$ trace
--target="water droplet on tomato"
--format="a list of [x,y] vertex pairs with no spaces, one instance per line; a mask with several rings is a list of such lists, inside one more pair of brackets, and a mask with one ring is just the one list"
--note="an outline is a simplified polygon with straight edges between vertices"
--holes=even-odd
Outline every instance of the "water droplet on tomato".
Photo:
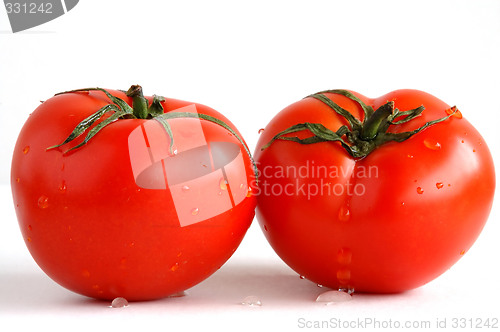
[[259,134],[263,133],[265,129],[263,128],[262,128],[258,130],[258,134]]
[[189,186],[185,185],[183,186],[182,187],[182,191],[185,192],[189,192],[190,188]]
[[251,306],[262,306],[262,302],[261,301],[257,296],[251,295],[246,297],[245,297],[241,303],[242,305]]
[[65,181],[62,181],[61,185],[59,186],[59,190],[61,193],[65,193],[67,189],[67,187]]
[[340,248],[337,254],[337,261],[339,264],[346,265],[350,264],[352,260],[352,253],[350,249],[348,248]]
[[16,178],[16,180],[14,180],[18,183],[20,183],[20,178]]
[[29,242],[31,242],[32,241],[31,237],[28,237],[27,240]]
[[343,222],[345,222],[349,220],[350,218],[351,217],[349,208],[346,206],[342,206],[339,211],[338,215],[338,219]]
[[26,154],[30,151],[30,146],[25,146],[23,149],[23,153]]
[[418,194],[423,194],[424,190],[420,187],[416,187],[418,188],[416,189]]
[[461,143],[465,143],[465,141],[463,140],[461,140]]
[[248,198],[252,196],[252,189],[249,185],[248,188],[246,196]]
[[222,177],[219,181],[219,186],[221,190],[227,190],[227,181],[223,178]]
[[317,297],[316,302],[326,303],[327,304],[344,302],[352,300],[352,296],[346,292],[342,291],[334,290],[330,290],[332,291],[328,291],[321,294]]
[[411,159],[415,158],[414,157],[413,155],[408,154],[407,157]]
[[120,308],[127,307],[129,304],[127,300],[125,298],[121,297],[118,297],[114,299],[111,304],[111,308]]
[[191,215],[195,216],[199,214],[199,208],[193,208],[191,211]]
[[317,284],[318,289],[319,288],[322,288],[324,286],[321,284]]
[[461,257],[462,256],[467,252],[464,250],[462,250],[460,253]]
[[43,195],[39,197],[38,202],[38,207],[44,209],[48,207],[49,205],[49,200],[47,196]]
[[175,272],[179,267],[179,263],[176,263],[169,269],[173,272]]
[[444,184],[441,182],[437,182],[436,185],[437,189],[440,189],[444,187]]
[[424,141],[424,145],[428,148],[432,150],[437,150],[441,149],[441,144],[435,140],[430,138],[426,138]]
[[301,275],[298,277],[302,280],[306,279],[305,278],[305,276]]
[[337,272],[336,276],[339,283],[344,284],[348,284],[351,278],[351,273],[350,269],[339,269]]

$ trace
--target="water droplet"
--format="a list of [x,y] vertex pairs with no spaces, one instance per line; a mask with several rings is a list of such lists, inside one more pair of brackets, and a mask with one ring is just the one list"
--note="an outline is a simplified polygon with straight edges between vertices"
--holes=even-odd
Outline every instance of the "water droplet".
[[464,250],[462,250],[460,253],[461,257],[462,256],[467,252]]
[[30,146],[25,146],[23,149],[23,153],[26,154],[30,151]]
[[411,159],[415,158],[414,157],[413,155],[408,154],[407,157]]
[[18,184],[20,182],[20,178],[16,178],[15,182],[16,181]]
[[65,193],[67,189],[67,187],[65,181],[62,181],[61,185],[59,186],[59,190],[61,193]]
[[268,231],[268,229],[266,225],[264,225],[264,230],[267,231]]
[[258,134],[262,134],[263,133],[265,129],[263,128],[262,128],[258,130]]
[[428,148],[432,150],[439,150],[441,148],[441,144],[435,140],[430,138],[428,138],[424,140],[424,145]]
[[222,177],[219,181],[219,186],[221,190],[227,190],[227,181],[223,178]]
[[257,296],[251,295],[246,297],[245,297],[241,303],[242,305],[251,306],[262,306],[262,304],[260,300]]
[[346,206],[342,206],[339,211],[338,215],[338,219],[341,221],[345,222],[349,220],[350,218],[350,211],[348,207]]
[[120,308],[127,307],[129,303],[128,302],[125,298],[121,297],[117,297],[112,301],[111,306],[113,308]]
[[325,304],[344,302],[352,300],[352,296],[346,292],[342,291],[334,290],[330,290],[332,291],[328,291],[321,294],[317,297],[316,302],[327,303]]
[[302,280],[306,279],[305,278],[305,276],[301,275],[298,277]]
[[346,284],[349,283],[351,276],[351,271],[348,269],[340,269],[339,271],[338,269],[336,276],[337,276],[337,280],[342,284]]
[[38,200],[38,204],[39,208],[45,209],[46,208],[49,206],[48,197],[44,195],[41,195]]
[[182,186],[182,191],[184,192],[188,192],[190,189],[190,187],[186,185]]
[[418,188],[416,189],[418,194],[423,194],[424,190],[420,187],[416,187]]
[[176,263],[169,269],[173,272],[175,272],[179,267],[179,263]]
[[252,196],[252,189],[249,185],[248,188],[248,190],[246,196],[248,198]]
[[166,297],[169,298],[174,298],[183,297],[187,295],[188,294],[184,291],[179,291],[181,292],[174,293]]
[[441,182],[437,182],[436,185],[437,189],[440,189],[444,187],[444,184]]
[[31,242],[32,241],[31,237],[28,237],[27,240],[29,242]]
[[199,211],[199,208],[193,208],[191,211],[191,215],[195,216],[198,215]]
[[344,288],[342,287],[338,289],[338,291],[345,292],[350,295],[354,293],[355,291],[355,289],[351,287]]
[[337,261],[339,264],[346,265],[350,264],[352,260],[352,253],[350,249],[346,248],[340,248],[337,254]]
[[222,196],[222,191],[219,191],[218,194],[220,196]]
[[461,143],[465,143],[465,141],[463,140],[461,140]]
[[324,286],[321,284],[317,284],[318,289],[319,288],[322,288]]

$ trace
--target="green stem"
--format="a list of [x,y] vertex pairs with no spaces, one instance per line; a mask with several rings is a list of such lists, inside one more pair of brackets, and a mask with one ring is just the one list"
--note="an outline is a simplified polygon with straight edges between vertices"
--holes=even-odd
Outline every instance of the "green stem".
[[126,93],[127,96],[132,98],[133,102],[133,114],[136,118],[141,119],[146,119],[148,116],[148,103],[147,99],[143,95],[142,87],[138,85],[132,85]]
[[390,101],[379,108],[364,122],[360,135],[361,139],[366,141],[375,139],[381,128],[383,124],[387,124],[389,117],[393,114],[394,108],[394,102]]

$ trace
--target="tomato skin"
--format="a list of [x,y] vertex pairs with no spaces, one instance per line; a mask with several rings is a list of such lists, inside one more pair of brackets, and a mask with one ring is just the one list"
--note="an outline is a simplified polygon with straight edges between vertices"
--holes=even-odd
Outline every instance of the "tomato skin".
[[[202,221],[182,226],[171,191],[143,188],[136,183],[131,165],[130,136],[134,130],[154,120],[121,119],[104,128],[83,147],[64,154],[66,147],[50,150],[46,149],[63,141],[79,122],[110,102],[102,92],[92,91],[88,93],[69,93],[55,96],[41,104],[28,119],[20,134],[14,150],[11,175],[12,191],[20,228],[28,248],[38,265],[57,283],[75,292],[98,299],[111,299],[120,296],[130,301],[156,299],[180,292],[197,284],[219,269],[236,250],[253,218],[257,198],[250,195],[224,212]],[[235,170],[247,178],[248,183],[255,180],[252,162],[239,141],[225,129],[211,122],[195,119],[176,119],[178,127],[190,126],[198,120],[209,147],[224,141],[240,148],[243,167]],[[197,112],[213,116],[225,122],[238,133],[233,124],[219,113],[201,104],[195,104]],[[194,103],[167,98],[163,104],[166,113]],[[133,101],[121,91],[107,90],[131,105]],[[221,198],[207,195],[206,200],[210,202]],[[211,167],[200,163],[197,167]],[[206,190],[204,183],[198,190]]]
[[[390,142],[382,145],[360,160],[352,157],[336,142],[326,142],[304,145],[293,142],[276,140],[267,148],[261,150],[274,136],[293,125],[306,122],[319,123],[333,131],[348,123],[318,99],[306,98],[285,108],[265,128],[258,142],[254,157],[259,169],[261,186],[258,197],[257,218],[268,241],[283,261],[299,274],[319,284],[335,289],[353,290],[357,292],[394,293],[418,287],[432,280],[447,270],[470,248],[479,235],[488,217],[492,204],[495,186],[495,176],[492,157],[484,140],[474,127],[458,113],[443,122],[431,126],[403,142]],[[394,133],[417,129],[429,121],[444,117],[450,106],[430,95],[416,90],[397,90],[373,100],[352,91],[363,102],[376,108],[393,99],[397,108],[404,111],[424,105],[426,111],[412,121],[393,127]],[[362,120],[363,112],[358,104],[340,94],[324,93],[327,97]],[[309,133],[298,133],[301,138],[308,137]],[[283,175],[282,169],[287,169],[290,174]]]

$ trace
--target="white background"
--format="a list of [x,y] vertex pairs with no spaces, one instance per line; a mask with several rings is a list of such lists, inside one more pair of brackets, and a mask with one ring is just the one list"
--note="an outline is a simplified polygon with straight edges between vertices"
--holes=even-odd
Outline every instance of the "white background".
[[[142,84],[146,94],[157,94],[206,104],[226,115],[238,127],[253,151],[259,132],[279,110],[309,94],[325,89],[348,88],[373,98],[398,88],[416,88],[434,94],[449,104],[458,106],[464,115],[483,135],[491,149],[496,165],[500,165],[499,135],[500,53],[500,1],[471,0],[467,1],[260,1],[117,1],[82,0],[74,9],[58,19],[24,32],[12,34],[5,10],[0,8],[0,328],[12,323],[21,331],[44,326],[59,330],[65,328],[81,330],[103,327],[119,331],[136,330],[144,326],[160,331],[170,331],[185,328],[232,330],[300,330],[301,322],[376,319],[387,324],[391,321],[430,322],[434,328],[439,318],[451,330],[453,318],[478,319],[499,318],[498,304],[499,204],[495,204],[486,227],[474,246],[454,267],[434,281],[418,289],[403,294],[386,296],[356,294],[352,301],[328,306],[314,302],[316,296],[325,290],[299,277],[279,260],[267,243],[255,221],[239,249],[224,267],[204,282],[189,290],[187,297],[135,304],[123,309],[110,309],[107,303],[90,300],[65,290],[54,283],[36,266],[24,245],[15,216],[9,186],[10,161],[16,138],[23,123],[38,103],[61,91],[92,86],[125,89],[136,83]],[[257,295],[262,301],[262,307],[247,307],[239,304],[247,295]]]

